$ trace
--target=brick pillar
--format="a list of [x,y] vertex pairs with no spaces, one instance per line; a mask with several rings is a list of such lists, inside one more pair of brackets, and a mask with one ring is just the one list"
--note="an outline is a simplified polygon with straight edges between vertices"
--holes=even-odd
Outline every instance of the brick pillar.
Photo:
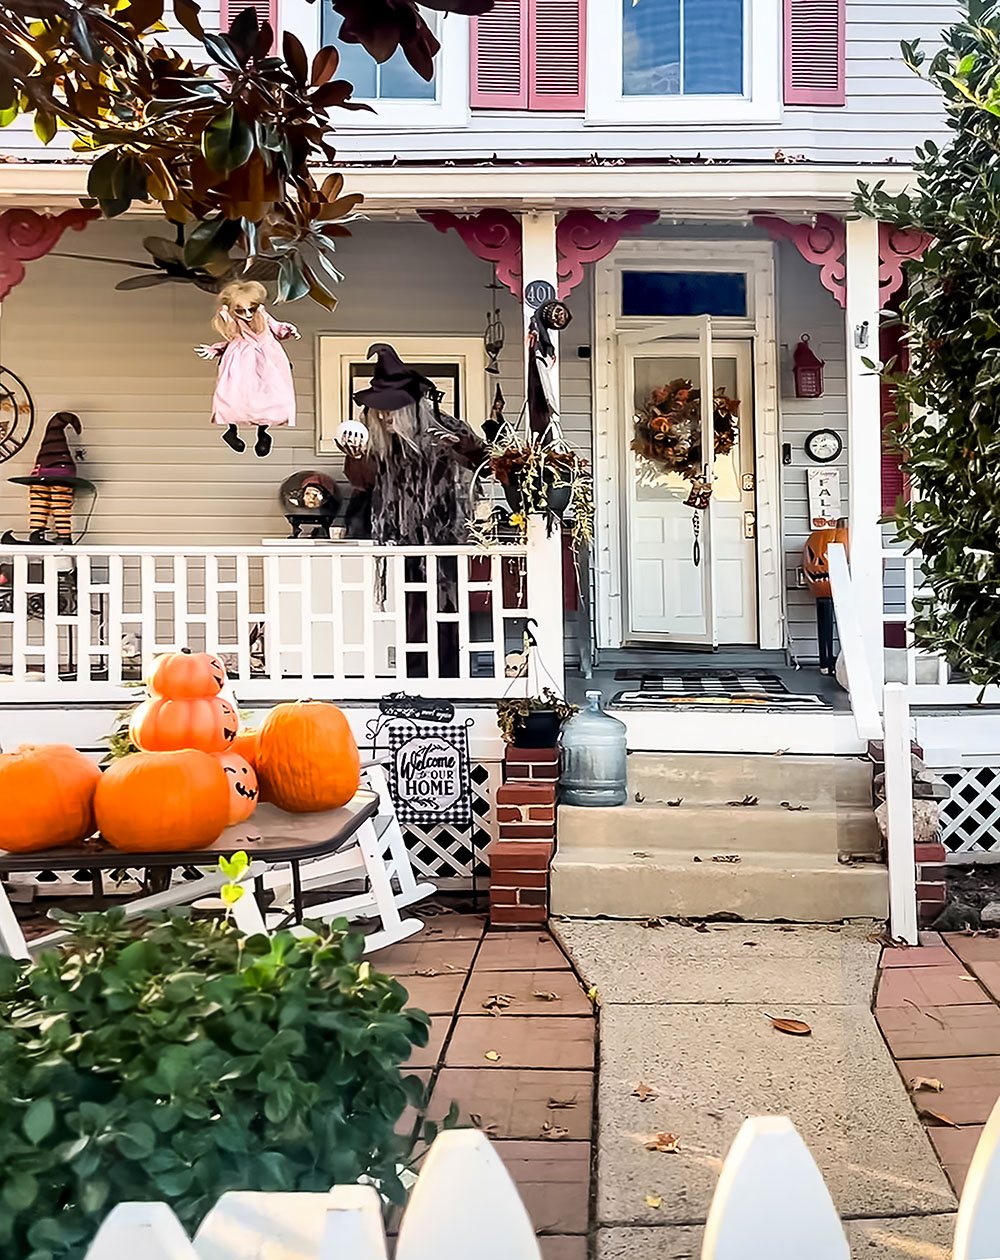
[[548,919],[548,870],[554,850],[559,755],[557,749],[530,750],[508,747],[505,752],[504,784],[498,788],[495,803],[498,838],[489,847],[490,873],[490,920],[492,925],[505,926],[541,924]]
[[946,849],[942,843],[916,843],[914,847],[916,868],[916,893],[918,926],[925,927],[934,921],[944,908],[947,896],[946,881]]

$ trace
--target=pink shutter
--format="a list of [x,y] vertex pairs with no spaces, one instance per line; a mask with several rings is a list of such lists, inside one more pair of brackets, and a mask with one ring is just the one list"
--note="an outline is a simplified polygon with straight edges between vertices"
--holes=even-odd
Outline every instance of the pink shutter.
[[784,0],[784,103],[793,105],[841,106],[845,104],[845,0]]
[[249,7],[256,11],[259,25],[269,22],[273,31],[277,34],[278,28],[278,0],[220,0],[220,30],[228,31],[232,23],[238,15]]
[[480,108],[523,109],[528,108],[529,26],[529,0],[498,0],[487,14],[471,19],[471,66],[470,105]]
[[529,0],[529,22],[530,36],[528,108],[532,110],[583,110],[585,97],[585,0]]
[[[899,445],[897,436],[892,430],[897,422],[896,390],[890,383],[883,380],[880,384],[880,395],[882,430],[881,465],[881,493],[883,514],[889,516],[895,513],[899,499],[908,501],[910,496],[909,479],[902,467],[905,456]],[[895,359],[894,372],[905,372],[909,370],[908,346],[903,327],[897,323],[879,328],[879,355],[883,364]],[[896,301],[902,300],[905,290],[896,294]]]

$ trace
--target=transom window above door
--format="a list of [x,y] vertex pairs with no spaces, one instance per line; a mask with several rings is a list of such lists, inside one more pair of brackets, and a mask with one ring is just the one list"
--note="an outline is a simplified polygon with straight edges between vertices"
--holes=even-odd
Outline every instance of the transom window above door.
[[622,0],[622,91],[625,96],[651,96],[744,95],[744,0]]

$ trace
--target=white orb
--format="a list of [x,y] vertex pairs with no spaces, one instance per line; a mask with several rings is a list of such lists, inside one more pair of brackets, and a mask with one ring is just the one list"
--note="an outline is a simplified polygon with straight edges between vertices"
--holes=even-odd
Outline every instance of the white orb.
[[368,448],[370,437],[368,428],[361,422],[356,420],[345,420],[339,426],[335,435],[336,444],[346,455],[356,458],[360,458],[364,455]]

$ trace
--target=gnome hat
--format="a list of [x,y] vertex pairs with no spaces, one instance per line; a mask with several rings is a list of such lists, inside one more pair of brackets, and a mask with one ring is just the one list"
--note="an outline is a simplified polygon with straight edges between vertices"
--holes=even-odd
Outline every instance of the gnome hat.
[[48,422],[41,442],[33,471],[34,476],[71,476],[75,474],[76,466],[68,445],[65,432],[67,427],[72,428],[78,435],[81,431],[81,423],[78,416],[69,412],[60,412],[53,415]]
[[376,357],[376,364],[369,387],[354,393],[354,400],[358,405],[377,411],[394,411],[415,405],[426,391],[434,389],[434,385],[413,368],[403,363],[393,347],[385,343],[376,343],[369,347],[366,358]]

